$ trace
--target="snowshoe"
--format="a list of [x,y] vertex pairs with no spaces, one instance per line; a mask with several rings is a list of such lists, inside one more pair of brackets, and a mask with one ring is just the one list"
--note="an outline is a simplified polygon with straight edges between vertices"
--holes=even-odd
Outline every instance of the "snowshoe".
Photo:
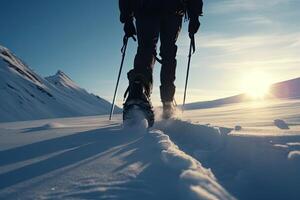
[[147,80],[142,74],[137,73],[133,70],[132,70],[128,73],[129,85],[129,86],[124,95],[124,99],[126,99],[123,109],[123,118],[124,124],[129,125],[133,125],[138,124],[145,119],[147,122],[147,128],[152,127],[154,123],[154,114],[153,109],[150,98],[151,88],[151,81]]
[[173,102],[171,101],[169,102],[163,102],[163,109],[162,118],[164,119],[168,119],[172,118],[175,114],[176,110],[176,108]]
[[154,114],[151,106],[148,104],[144,102],[136,100],[131,100],[133,101],[128,101],[124,107],[123,114],[123,118],[124,126],[127,127],[134,127],[147,128],[145,129],[152,127],[154,123]]

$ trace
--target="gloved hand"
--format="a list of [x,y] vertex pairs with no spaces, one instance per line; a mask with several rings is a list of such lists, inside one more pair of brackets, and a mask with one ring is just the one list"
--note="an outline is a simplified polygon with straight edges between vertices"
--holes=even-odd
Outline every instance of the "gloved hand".
[[189,31],[189,35],[192,36],[197,33],[200,27],[200,23],[199,18],[198,16],[191,16],[190,18],[188,30]]
[[137,34],[135,26],[132,19],[128,20],[124,23],[124,28],[125,36],[129,38],[132,37]]

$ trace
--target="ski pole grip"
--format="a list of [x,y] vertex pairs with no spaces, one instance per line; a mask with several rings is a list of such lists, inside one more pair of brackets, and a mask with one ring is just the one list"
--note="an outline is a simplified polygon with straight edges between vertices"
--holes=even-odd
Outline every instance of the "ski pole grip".
[[121,49],[121,52],[123,55],[125,51],[125,47],[127,46],[128,41],[128,37],[125,35],[123,38],[123,45]]
[[196,48],[195,45],[195,39],[194,34],[191,34],[190,32],[189,36],[191,40],[192,53],[195,53]]

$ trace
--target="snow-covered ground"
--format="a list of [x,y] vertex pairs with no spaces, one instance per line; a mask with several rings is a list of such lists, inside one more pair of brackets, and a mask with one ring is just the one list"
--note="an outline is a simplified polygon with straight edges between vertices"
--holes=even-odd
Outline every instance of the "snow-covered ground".
[[[106,117],[94,117],[46,120],[1,124],[0,135],[1,140],[0,145],[0,199],[58,199],[62,198],[71,199],[234,199],[219,183],[211,171],[202,167],[201,163],[181,150],[171,141],[167,135],[158,130],[152,130],[146,133],[140,130],[124,130],[120,125],[120,120],[109,122]],[[219,132],[215,128],[213,132]]]
[[[249,134],[262,136],[263,135],[296,135],[300,133],[300,99],[271,99],[267,100],[261,100],[249,102],[236,103],[210,109],[187,110],[181,117],[185,119],[189,119],[196,123],[198,122],[202,124],[212,124],[217,126],[228,127],[235,129],[239,125],[238,131],[234,131],[231,133],[243,135]],[[284,126],[285,123],[288,126]]]
[[299,100],[277,100],[275,101],[234,104],[211,109],[193,110],[187,111],[177,120],[162,121],[158,120],[153,129],[149,131],[122,129],[120,115],[112,121],[108,121],[107,116],[85,117],[7,123],[0,123],[0,199],[155,199],[296,199],[300,198],[300,126]]
[[203,109],[186,111],[181,117],[187,119],[195,124],[210,124],[210,126],[226,127],[231,129],[229,135],[219,140],[212,136],[208,142],[206,137],[203,138],[195,136],[201,131],[195,132],[196,126],[191,124],[163,129],[177,145],[202,163],[204,167],[210,168],[221,184],[233,195],[239,199],[300,199],[300,190],[299,192],[300,181],[300,100],[274,100],[270,100],[251,102],[247,102],[219,107],[211,109]]

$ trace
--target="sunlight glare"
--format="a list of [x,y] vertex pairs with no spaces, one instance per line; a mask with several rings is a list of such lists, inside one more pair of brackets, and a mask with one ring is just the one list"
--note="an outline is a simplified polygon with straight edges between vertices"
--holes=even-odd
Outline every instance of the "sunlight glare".
[[261,71],[253,71],[248,73],[243,76],[242,81],[242,89],[247,95],[253,99],[264,99],[267,95],[269,92],[271,84],[271,80],[270,75],[267,74]]

